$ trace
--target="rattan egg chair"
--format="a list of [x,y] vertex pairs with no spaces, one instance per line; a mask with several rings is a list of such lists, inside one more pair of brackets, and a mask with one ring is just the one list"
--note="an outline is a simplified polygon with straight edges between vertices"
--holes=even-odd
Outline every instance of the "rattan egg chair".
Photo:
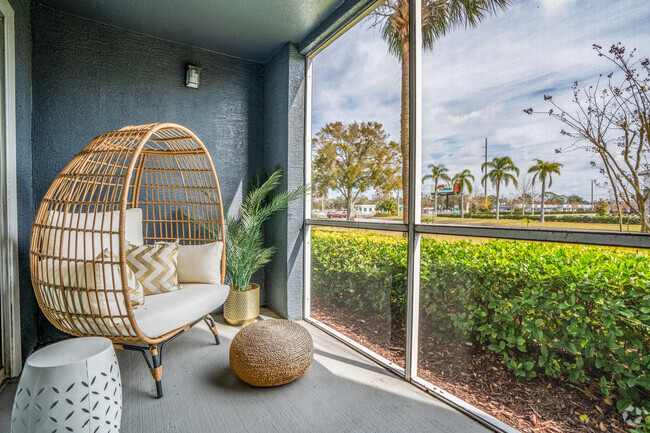
[[[225,269],[225,247],[216,259],[215,284],[188,284],[174,292],[144,297],[144,305],[134,309],[129,294],[127,254],[129,230],[139,232],[141,245],[177,241],[181,245],[202,245],[224,240],[224,223],[220,189],[213,162],[204,145],[192,132],[179,125],[165,123],[127,127],[98,136],[71,160],[54,181],[40,204],[33,227],[30,248],[31,276],[38,303],[45,316],[57,328],[74,336],[99,336],[109,338],[117,348],[141,351],[156,383],[157,396],[162,397],[162,347],[203,319],[208,324],[218,345],[219,339],[214,321],[209,313],[224,303],[229,288],[224,285]],[[137,215],[135,229],[128,215]]]

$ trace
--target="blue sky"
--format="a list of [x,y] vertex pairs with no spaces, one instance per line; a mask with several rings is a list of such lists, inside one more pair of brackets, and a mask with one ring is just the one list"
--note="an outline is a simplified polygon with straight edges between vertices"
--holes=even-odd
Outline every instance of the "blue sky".
[[[468,167],[479,181],[485,136],[488,138],[488,157],[509,155],[524,173],[536,158],[564,163],[561,176],[554,177],[552,191],[561,194],[578,194],[589,201],[591,179],[603,180],[597,169],[590,167],[590,155],[584,151],[556,154],[554,149],[569,145],[571,141],[560,134],[562,124],[544,115],[527,116],[522,110],[531,106],[540,111],[550,108],[543,100],[543,94],[551,94],[561,106],[570,108],[571,86],[574,81],[587,85],[595,83],[599,75],[613,72],[612,65],[596,55],[592,48],[594,42],[606,48],[620,40],[628,49],[638,48],[637,58],[650,56],[650,0],[515,0],[509,9],[486,19],[475,29],[458,28],[437,42],[432,50],[423,54],[423,175],[429,163],[445,163],[452,174]],[[312,134],[329,122],[376,121],[382,123],[392,140],[399,141],[400,86],[400,65],[398,59],[389,54],[379,31],[366,19],[351,29],[314,58],[313,73]],[[595,188],[595,198],[607,197],[607,190]],[[515,189],[507,188],[504,195],[514,195]],[[426,183],[422,191],[431,189]]]

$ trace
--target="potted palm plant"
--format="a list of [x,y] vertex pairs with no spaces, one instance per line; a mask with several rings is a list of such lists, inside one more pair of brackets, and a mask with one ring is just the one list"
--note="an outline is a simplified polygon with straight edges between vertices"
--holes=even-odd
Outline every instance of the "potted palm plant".
[[250,282],[254,273],[270,262],[275,252],[275,247],[264,247],[263,224],[277,211],[287,207],[289,202],[302,196],[308,187],[306,185],[289,192],[281,192],[269,198],[280,182],[282,175],[281,170],[277,170],[261,185],[258,180],[252,184],[241,206],[239,213],[226,219],[226,269],[231,279],[230,291],[224,306],[224,318],[229,324],[237,326],[244,326],[254,322],[259,314],[259,285]]

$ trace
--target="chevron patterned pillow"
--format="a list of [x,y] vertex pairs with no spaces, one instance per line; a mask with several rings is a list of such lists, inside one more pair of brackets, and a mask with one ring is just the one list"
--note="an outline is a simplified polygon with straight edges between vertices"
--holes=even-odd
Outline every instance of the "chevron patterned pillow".
[[159,242],[153,245],[134,245],[129,243],[127,250],[127,263],[133,270],[135,275],[142,285],[145,295],[151,295],[164,293],[174,291],[179,289],[177,274],[178,243],[163,242]]

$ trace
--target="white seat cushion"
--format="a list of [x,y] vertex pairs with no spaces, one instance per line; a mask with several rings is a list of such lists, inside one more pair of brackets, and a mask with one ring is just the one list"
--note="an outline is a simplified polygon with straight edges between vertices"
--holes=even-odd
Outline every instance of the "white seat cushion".
[[149,338],[156,338],[195,321],[223,305],[228,295],[229,286],[221,284],[181,284],[180,290],[159,294],[145,296],[145,304],[134,311],[137,324],[141,331]]

